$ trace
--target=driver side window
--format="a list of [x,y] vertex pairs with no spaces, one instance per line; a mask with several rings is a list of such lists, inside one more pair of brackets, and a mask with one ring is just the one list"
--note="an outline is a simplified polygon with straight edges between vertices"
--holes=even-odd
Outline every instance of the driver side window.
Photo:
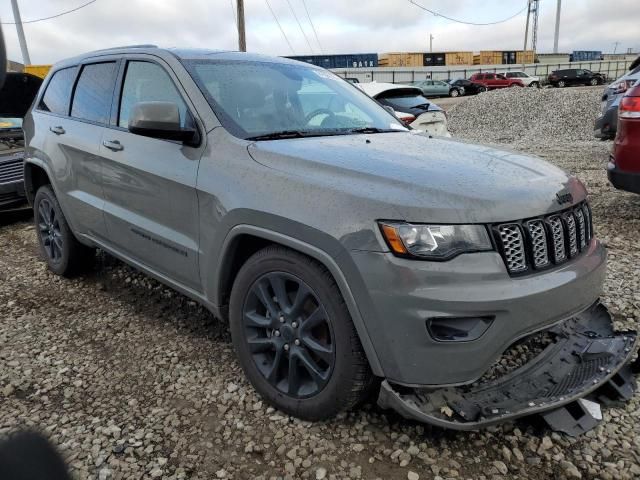
[[141,61],[128,61],[127,68],[123,85],[118,118],[118,127],[128,128],[128,122],[131,111],[134,105],[139,102],[158,101],[172,102],[177,104],[180,115],[181,127],[191,126],[187,107],[170,77],[163,68],[154,63]]

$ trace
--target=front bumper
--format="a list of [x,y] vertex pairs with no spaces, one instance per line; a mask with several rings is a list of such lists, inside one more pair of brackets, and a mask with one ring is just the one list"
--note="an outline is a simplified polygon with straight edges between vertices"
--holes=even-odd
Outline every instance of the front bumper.
[[617,169],[615,165],[610,162],[608,165],[607,172],[610,183],[617,189],[640,194],[640,172],[627,172]]
[[613,139],[615,136],[617,131],[618,113],[618,105],[612,105],[600,116],[596,119],[594,127],[594,134],[596,138],[605,139]]
[[18,207],[27,203],[23,180],[15,182],[0,184],[0,209],[8,209]]
[[[465,254],[446,262],[430,262],[398,258],[389,253],[354,251],[351,255],[367,290],[356,299],[358,303],[365,302],[372,307],[366,312],[366,328],[386,379],[392,383],[408,386],[429,387],[466,384],[477,380],[504,351],[518,339],[567,319],[589,308],[599,297],[606,272],[606,253],[599,242],[593,238],[588,248],[572,261],[547,271],[517,278],[508,276],[502,256],[495,252]],[[494,320],[488,328],[477,340],[445,342],[434,339],[427,330],[427,319],[465,318],[482,317]]]
[[[599,404],[630,400],[635,388],[635,382],[628,364],[636,349],[637,337],[635,332],[614,333],[610,316],[605,308],[599,304],[549,330],[553,338],[552,342],[536,356],[517,369],[499,378],[468,387],[454,387],[430,390],[398,388],[385,380],[378,401],[383,408],[392,408],[404,416],[441,427],[459,430],[471,430],[541,412],[551,427],[574,435],[593,428],[601,418]],[[591,415],[578,403],[572,403],[584,398],[597,413]]]

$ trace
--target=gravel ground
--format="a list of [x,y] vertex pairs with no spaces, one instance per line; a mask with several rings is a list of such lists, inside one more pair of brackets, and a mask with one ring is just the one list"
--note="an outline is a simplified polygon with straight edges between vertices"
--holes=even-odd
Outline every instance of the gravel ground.
[[[449,432],[407,421],[370,404],[326,423],[309,423],[290,418],[264,405],[245,380],[233,354],[227,329],[196,304],[103,254],[90,274],[74,280],[63,280],[49,273],[38,257],[29,214],[3,214],[0,221],[0,436],[26,427],[42,430],[63,452],[77,478],[113,479],[172,478],[213,479],[329,478],[434,479],[631,479],[640,477],[640,395],[622,407],[604,410],[604,420],[597,428],[576,439],[553,433],[536,419],[526,419],[478,432]],[[619,327],[637,327],[640,315],[640,197],[615,191],[607,183],[604,167],[610,143],[590,140],[590,127],[559,121],[568,131],[535,122],[536,116],[557,120],[548,103],[569,94],[575,110],[591,116],[597,109],[597,89],[542,91],[516,90],[473,97],[454,107],[450,116],[455,135],[535,153],[579,175],[590,188],[597,234],[609,246],[610,266],[603,300],[612,309]],[[504,105],[518,93],[515,115]],[[507,111],[508,128],[492,118]],[[480,124],[461,117],[489,118]],[[573,112],[570,106],[560,109],[566,113]]]

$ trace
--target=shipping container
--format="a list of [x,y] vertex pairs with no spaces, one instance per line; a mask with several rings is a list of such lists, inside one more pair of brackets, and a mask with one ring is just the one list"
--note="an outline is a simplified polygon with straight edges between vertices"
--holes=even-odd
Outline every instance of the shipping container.
[[423,56],[424,61],[423,62],[423,66],[442,66],[446,65],[446,53],[425,53]]
[[460,51],[458,52],[446,52],[446,65],[473,65],[474,59],[473,52],[467,51]]
[[374,53],[366,53],[364,54],[347,54],[325,55],[290,56],[285,58],[301,61],[328,69],[341,68],[359,68],[378,67],[378,55]]
[[532,50],[528,50],[526,51],[520,51],[516,52],[516,63],[519,64],[531,64],[535,63],[535,54]]
[[52,65],[26,65],[24,68],[24,72],[37,76],[44,79],[48,73]]
[[424,53],[408,52],[393,52],[391,53],[384,53],[379,56],[379,65],[387,67],[419,67],[424,66]]
[[602,51],[573,51],[570,57],[570,61],[573,62],[596,61],[602,60]]
[[[483,65],[497,65],[502,64],[503,60],[503,51],[480,51],[478,58],[478,64]],[[476,60],[474,55],[474,65]]]

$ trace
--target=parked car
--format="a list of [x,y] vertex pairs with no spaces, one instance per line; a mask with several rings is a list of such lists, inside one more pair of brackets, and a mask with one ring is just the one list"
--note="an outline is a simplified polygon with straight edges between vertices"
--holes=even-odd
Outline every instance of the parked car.
[[424,96],[421,89],[417,87],[387,83],[371,82],[356,85],[366,93],[384,106],[390,107],[396,112],[396,116],[402,119],[404,123],[414,128],[428,133],[432,135],[445,136],[451,136],[449,132],[446,113],[438,106]]
[[464,95],[475,95],[487,91],[487,87],[483,84],[470,81],[470,80],[460,78],[454,80],[450,82],[451,85],[459,88],[464,89]]
[[34,99],[42,82],[38,77],[28,74],[10,72],[6,74],[5,82],[0,91],[0,209],[10,209],[25,206],[27,202],[24,189],[23,169],[24,149],[24,141],[22,127],[22,120]]
[[345,80],[350,83],[355,84],[356,84],[360,83],[359,79],[354,77],[345,77]]
[[[611,317],[598,301],[606,273],[606,251],[593,234],[586,188],[579,180],[538,158],[428,135],[405,127],[378,103],[329,71],[299,61],[235,52],[145,47],[100,50],[55,64],[23,122],[26,142],[25,187],[35,215],[35,235],[49,270],[64,277],[89,266],[97,246],[206,306],[229,326],[240,367],[265,401],[290,415],[310,420],[330,418],[376,393],[379,405],[444,428],[471,429],[542,412],[549,423],[572,422],[583,414],[597,416],[598,402],[632,398],[633,382],[628,364],[635,352],[635,332],[614,333]],[[542,330],[554,340],[537,357],[505,376],[477,382],[511,344]],[[589,411],[576,399],[590,397]]]
[[485,86],[489,90],[501,88],[516,87],[524,87],[524,84],[520,78],[508,78],[501,74],[493,73],[476,73],[471,76],[469,80],[475,83],[479,83]]
[[412,82],[408,85],[419,87],[421,89],[424,96],[427,97],[457,97],[464,94],[464,90],[462,87],[450,85],[446,82],[442,81],[428,79],[426,80]]
[[524,86],[536,88],[540,88],[541,83],[540,82],[540,78],[537,76],[533,76],[529,75],[525,72],[521,71],[508,71],[510,72],[505,72],[504,76],[507,78],[515,78],[519,79],[523,82]]
[[640,81],[640,58],[633,62],[628,73],[619,78],[611,84],[605,87],[602,99],[602,108],[600,116],[596,119],[594,127],[594,133],[597,138],[606,139],[611,139],[615,138],[618,124],[618,109],[619,103],[628,89],[632,87],[638,79]]
[[613,149],[608,166],[608,178],[616,188],[640,194],[640,80],[635,82],[634,86],[627,91],[620,102],[618,116],[618,127]]
[[554,71],[548,76],[548,83],[555,87],[564,88],[562,87],[580,85],[593,86],[600,85],[606,82],[606,74],[595,73],[585,69],[563,69]]

